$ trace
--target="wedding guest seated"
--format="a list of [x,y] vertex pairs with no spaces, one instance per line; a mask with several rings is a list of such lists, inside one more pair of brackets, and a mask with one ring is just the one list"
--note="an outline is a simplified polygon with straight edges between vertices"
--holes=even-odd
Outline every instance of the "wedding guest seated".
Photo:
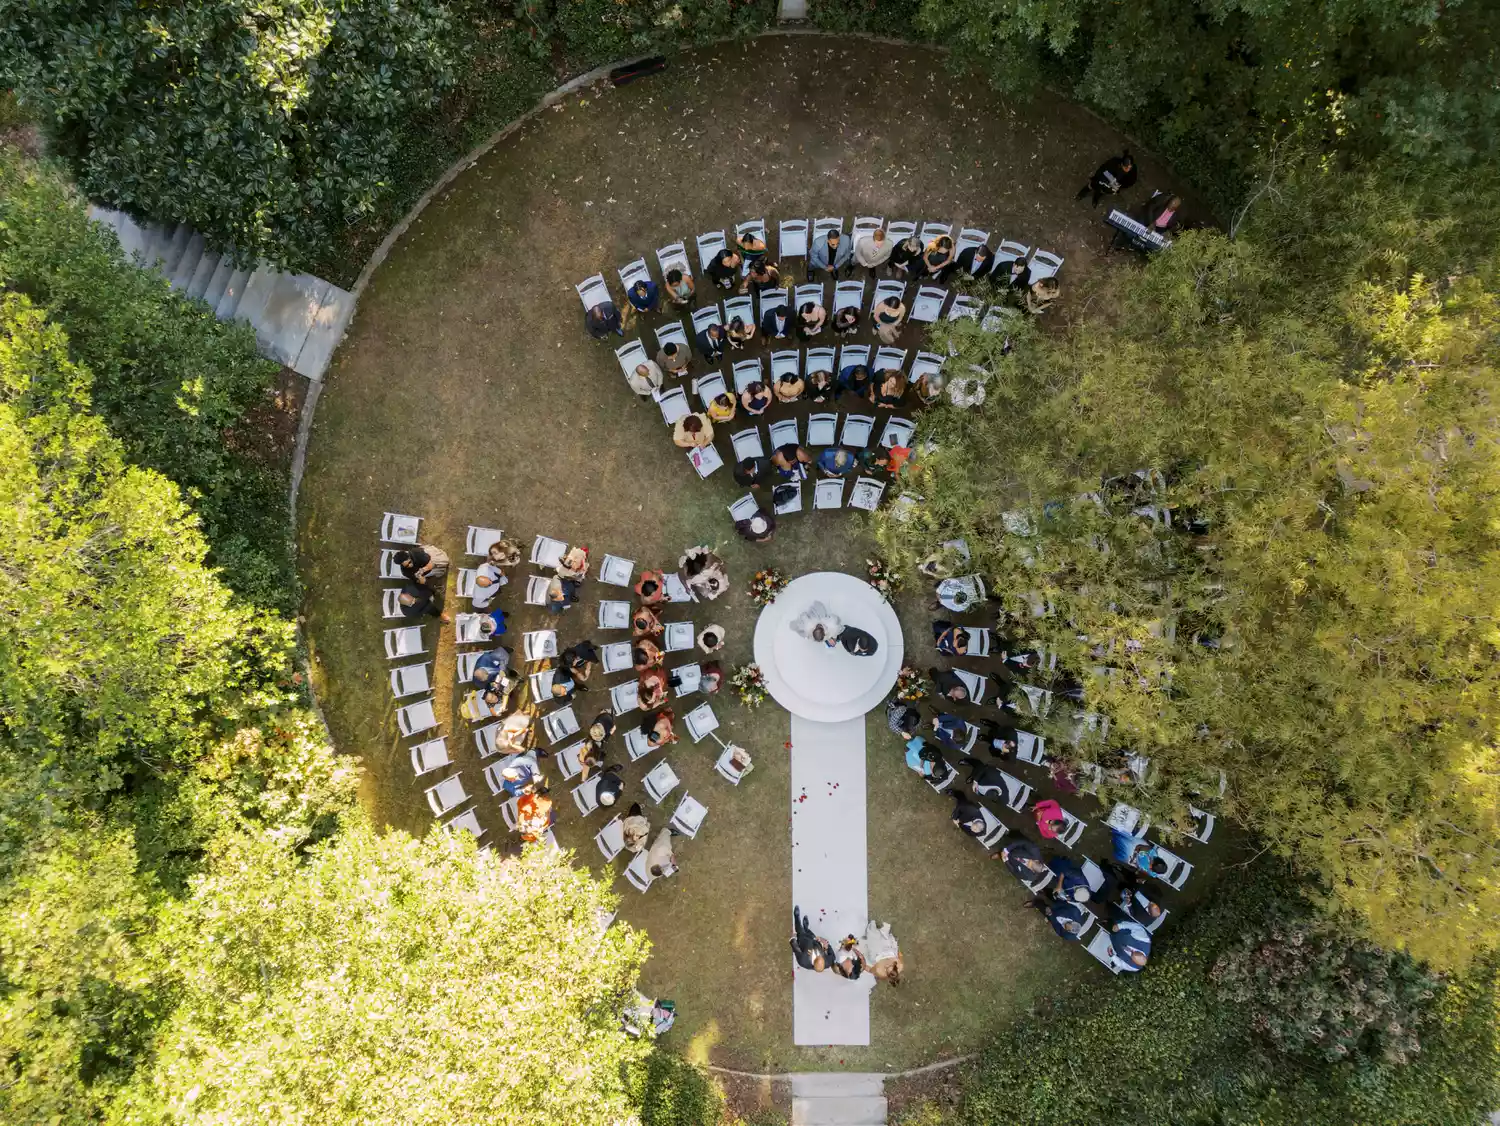
[[591,722],[586,734],[587,740],[596,745],[601,745],[612,736],[616,729],[616,719],[611,711],[600,711]]
[[431,587],[408,581],[401,587],[397,601],[400,612],[404,618],[410,619],[419,618],[426,615],[435,616],[445,623],[451,621],[450,616],[441,610],[438,591]]
[[526,751],[532,728],[532,717],[522,712],[516,712],[504,718],[496,735],[496,749],[503,754],[518,754]]
[[647,869],[652,878],[659,878],[674,872],[677,868],[672,845],[673,830],[666,826],[659,833],[647,850]]
[[771,469],[766,458],[746,458],[736,463],[733,472],[733,476],[736,483],[753,489],[758,487],[767,480]]
[[996,698],[991,705],[1016,716],[1022,712],[1019,704],[1013,697],[1017,689],[1015,683],[1007,680],[995,679],[992,683]]
[[1059,803],[1052,799],[1035,801],[1032,808],[1039,832],[1044,839],[1056,839],[1069,826]]
[[876,406],[886,408],[894,408],[900,405],[906,393],[908,384],[906,376],[898,369],[887,369],[879,374],[880,378],[877,384],[872,385],[873,400]]
[[833,323],[833,329],[836,335],[849,336],[857,334],[860,326],[860,314],[858,309],[851,307],[845,307],[835,313]]
[[553,614],[558,614],[572,608],[577,603],[581,585],[578,580],[562,578],[555,576],[549,581],[546,593],[546,609]]
[[1066,941],[1077,942],[1086,928],[1090,917],[1086,909],[1078,904],[1063,900],[1037,898],[1027,904],[1039,910],[1047,919],[1057,935]]
[[764,261],[753,264],[741,283],[738,291],[742,294],[753,291],[757,294],[782,287],[780,271],[776,264]]
[[641,734],[645,736],[650,746],[658,747],[679,741],[673,730],[675,715],[671,708],[664,708],[647,715],[642,721],[639,728]]
[[735,521],[734,525],[736,532],[749,542],[762,543],[773,539],[776,527],[774,515],[757,506],[756,511],[748,517]]
[[639,364],[627,376],[627,385],[641,398],[650,398],[662,388],[664,379],[662,370],[656,362],[646,361]]
[[831,372],[821,370],[810,373],[807,380],[808,390],[808,397],[811,402],[819,404],[830,402],[836,397],[838,390],[836,381]]
[[[481,640],[486,641],[496,636],[506,633],[506,616],[503,608],[497,607],[486,614],[479,622],[479,631]],[[447,620],[446,614],[442,620]]]
[[916,386],[918,396],[923,406],[931,406],[941,398],[947,386],[947,376],[940,368],[939,370],[925,373],[918,379]]
[[837,398],[841,401],[846,393],[853,395],[856,399],[864,397],[868,394],[871,384],[871,373],[865,364],[854,364],[840,370]]
[[474,592],[470,602],[475,611],[486,609],[498,595],[502,587],[508,583],[508,577],[501,568],[487,558],[475,569],[474,582]]
[[[721,666],[717,661],[704,663],[701,668],[699,684],[699,692],[705,695],[715,695],[720,691],[724,678],[724,674]],[[742,771],[749,769],[749,755],[747,751],[742,755],[731,756],[737,764],[743,757]]]
[[404,578],[410,582],[439,589],[443,588],[450,566],[450,560],[446,552],[436,545],[425,544],[396,551],[392,558],[399,568]]
[[1052,276],[1038,280],[1030,286],[1026,293],[1025,306],[1028,313],[1034,315],[1038,315],[1045,311],[1056,300],[1060,293],[1059,283]]
[[867,447],[856,452],[861,472],[871,475],[888,470],[892,463],[889,450],[883,449],[871,448]]
[[1128,866],[1159,878],[1165,878],[1171,871],[1171,864],[1159,854],[1158,846],[1146,839],[1135,837],[1112,828],[1111,834],[1115,859]]
[[660,299],[659,290],[655,282],[648,277],[636,280],[627,291],[627,305],[625,321],[626,328],[634,317],[657,312]]
[[534,842],[542,839],[555,821],[555,811],[548,791],[544,786],[531,792],[524,794],[517,799],[517,830],[524,842]]
[[611,333],[623,335],[623,329],[619,313],[613,302],[608,300],[587,310],[585,314],[585,327],[590,336],[596,339],[602,339]]
[[689,413],[678,420],[674,427],[673,436],[674,444],[683,449],[701,448],[713,444],[713,431],[711,421],[705,413]]
[[534,757],[528,755],[523,755],[502,768],[500,773],[502,789],[507,796],[519,796],[532,790],[537,782],[537,774]]
[[572,547],[566,550],[555,569],[556,575],[564,579],[582,579],[587,573],[589,552],[587,547],[581,545]]
[[933,667],[927,671],[933,682],[936,693],[945,699],[957,702],[967,702],[970,697],[968,687],[960,677],[952,670]]
[[692,275],[674,266],[665,273],[666,295],[669,302],[676,308],[687,308],[691,306],[695,291],[695,283]]
[[805,341],[821,333],[826,320],[826,311],[822,305],[815,302],[805,302],[799,307],[797,329],[799,338]]
[[587,740],[579,745],[578,760],[580,768],[579,782],[585,782],[602,768],[605,762],[605,754],[604,749],[600,744]]
[[805,478],[812,460],[811,455],[802,446],[789,443],[777,449],[773,454],[771,460],[772,467],[779,478],[783,480],[789,480]]
[[608,808],[617,803],[618,799],[624,788],[624,783],[621,773],[622,767],[618,764],[613,764],[604,768],[599,774],[599,781],[596,793],[596,798],[601,806]]
[[914,736],[906,742],[905,762],[909,768],[933,784],[940,784],[954,772],[936,748],[929,746],[921,736]]
[[571,702],[579,688],[572,675],[560,668],[555,670],[550,689],[550,695],[553,702]]
[[1048,860],[1048,867],[1058,879],[1052,893],[1058,898],[1081,903],[1089,902],[1092,897],[1092,893],[1088,880],[1080,866],[1068,857],[1057,855]]
[[638,683],[638,708],[643,711],[651,711],[667,701],[668,693],[667,675],[661,669],[654,669],[641,674]]
[[1110,924],[1110,940],[1113,953],[1122,970],[1129,972],[1138,972],[1148,963],[1153,937],[1140,923],[1130,919],[1119,919]]
[[678,576],[691,593],[702,600],[715,600],[728,589],[728,577],[725,563],[713,550],[704,545],[698,545],[686,550],[679,560]]
[[871,320],[878,338],[883,344],[894,345],[898,339],[908,311],[906,306],[900,297],[892,296],[886,298],[872,309]]
[[650,832],[650,824],[639,803],[632,803],[622,823],[625,849],[633,854],[641,852],[645,848]]
[[981,279],[987,277],[993,269],[995,262],[994,254],[987,245],[970,246],[957,255],[954,272],[970,279]]
[[1018,293],[1023,293],[1030,288],[1031,283],[1029,258],[1017,258],[1010,262],[1009,267],[1005,269],[997,276],[997,280],[1012,291]]
[[932,623],[932,631],[938,653],[947,656],[961,656],[967,653],[969,641],[968,630],[947,620],[937,620]]
[[960,790],[952,794],[955,803],[951,815],[952,823],[966,834],[975,838],[982,838],[986,829],[986,822],[980,806],[966,797]]
[[634,642],[632,646],[632,665],[638,673],[649,669],[661,667],[663,658],[661,649],[653,642],[645,637]]
[[752,416],[760,416],[767,410],[774,400],[772,393],[764,382],[757,380],[749,382],[740,398],[741,406]]
[[671,373],[675,376],[684,373],[689,367],[691,358],[688,349],[683,345],[669,340],[659,351],[656,357],[656,361],[663,370]]
[[778,340],[787,338],[793,328],[793,317],[788,305],[784,303],[765,310],[761,318],[760,329],[763,337],[768,340]]
[[974,728],[962,717],[953,713],[940,713],[933,719],[933,729],[940,744],[949,750],[961,750],[966,748]]
[[598,651],[591,641],[583,640],[563,650],[560,656],[560,663],[580,684],[585,683],[591,675],[594,665],[599,659]]
[[862,235],[854,242],[853,259],[856,264],[869,270],[871,276],[875,275],[879,267],[887,263],[892,253],[892,243],[883,228]]
[[713,283],[724,289],[729,289],[734,285],[739,277],[742,260],[740,253],[735,248],[725,247],[717,251],[707,264],[705,272]]
[[723,325],[715,323],[709,325],[697,334],[697,344],[699,352],[710,365],[717,364],[723,356],[727,345],[727,336]]
[[486,553],[486,562],[497,568],[516,566],[522,561],[524,553],[520,544],[513,540],[507,539],[502,539],[491,543]]
[[643,570],[638,581],[633,588],[634,592],[645,605],[653,606],[663,603],[668,599],[663,572],[655,570]]
[[511,653],[501,645],[482,653],[473,668],[472,681],[475,688],[484,690],[504,677],[509,667]]
[[913,234],[902,240],[892,248],[888,261],[890,267],[896,277],[906,279],[921,277],[923,249],[921,241]]
[[756,330],[755,325],[737,316],[731,319],[726,331],[729,344],[734,350],[740,350],[755,337]]
[[986,747],[993,758],[1010,759],[1016,754],[1017,742],[1014,729],[1003,726],[995,720],[986,719],[981,722],[980,744]]
[[722,626],[715,625],[709,625],[699,632],[697,639],[697,645],[704,654],[711,654],[720,651],[724,645],[726,633]]
[[858,471],[858,461],[853,452],[837,447],[829,447],[821,451],[817,459],[817,468],[824,477],[835,478],[842,478]]
[[804,391],[806,384],[800,374],[793,372],[786,372],[778,377],[775,386],[775,394],[777,401],[784,403],[792,403],[800,399]]
[[928,243],[924,251],[922,260],[924,272],[935,279],[939,279],[943,273],[954,261],[954,242],[951,237],[944,235],[935,238]]
[[732,421],[736,413],[736,402],[734,396],[726,391],[714,397],[707,406],[707,414],[711,422],[720,423]]
[[919,729],[921,722],[921,711],[915,704],[907,703],[893,697],[887,704],[886,716],[888,727],[894,734],[910,736]]
[[658,616],[651,607],[643,605],[635,609],[632,616],[631,625],[633,638],[652,637],[659,637],[663,632],[664,628]]
[[1033,650],[1010,651],[1010,642],[1005,642],[999,656],[1005,668],[1015,674],[1021,675],[1039,668],[1042,660],[1041,654]]
[[1044,859],[1044,854],[1038,845],[1023,837],[1012,841],[1000,850],[999,857],[1011,873],[1018,879],[1028,884],[1034,883],[1038,878],[1050,871]]
[[852,243],[836,230],[830,230],[823,239],[814,241],[809,250],[808,267],[809,278],[813,279],[818,272],[826,272],[831,280],[837,281],[841,274],[847,274],[852,256]]
[[745,262],[749,264],[752,272],[765,260],[768,252],[766,242],[760,233],[752,230],[742,233],[736,233],[732,245]]

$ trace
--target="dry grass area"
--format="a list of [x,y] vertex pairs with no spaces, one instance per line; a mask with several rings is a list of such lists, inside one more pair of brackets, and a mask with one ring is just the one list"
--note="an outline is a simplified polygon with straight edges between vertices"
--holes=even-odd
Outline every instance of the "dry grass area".
[[[383,509],[422,514],[425,535],[460,558],[466,524],[493,524],[526,541],[541,532],[654,567],[672,565],[688,544],[718,543],[736,584],[729,597],[689,608],[698,627],[715,620],[729,630],[725,668],[749,659],[754,610],[744,586],[755,568],[860,570],[871,547],[862,516],[844,511],[788,518],[772,544],[751,547],[734,539],[724,508],[738,493],[726,470],[700,482],[671,443],[654,406],[638,402],[621,380],[611,348],[584,335],[574,283],[672,242],[749,217],[870,214],[974,224],[1066,256],[1065,281],[1088,272],[1105,235],[1073,191],[1121,141],[1087,113],[1059,104],[1012,105],[950,81],[935,53],[796,38],[756,42],[675,60],[667,73],[619,90],[589,92],[528,125],[465,173],[419,220],[375,278],[330,372],[313,434],[301,506],[300,543],[317,688],[339,746],[366,760],[366,803],[383,823],[421,834],[432,822],[395,725],[381,644],[375,533]],[[893,922],[907,956],[909,983],[874,995],[874,1048],[809,1051],[790,1045],[790,859],[786,716],[772,705],[751,712],[724,695],[714,703],[726,731],[756,754],[757,770],[736,790],[713,774],[714,745],[678,745],[669,756],[686,787],[711,808],[703,834],[680,847],[681,873],[641,896],[621,881],[623,918],[648,930],[655,944],[645,987],[679,1002],[678,1042],[692,1057],[756,1071],[814,1067],[901,1068],[965,1051],[1031,1002],[1101,973],[1081,951],[1063,947],[1022,904],[1022,890],[945,821],[948,805],[909,775],[879,714],[869,720],[870,907]],[[491,838],[503,848],[507,837],[457,708],[451,631],[435,650],[443,728]],[[599,813],[582,824],[563,786],[558,838],[592,864]],[[601,585],[590,582],[583,603],[559,624],[563,643],[599,634],[590,628]],[[919,593],[900,609],[917,662],[931,655]],[[1175,185],[1142,153],[1144,190]],[[509,641],[546,616],[520,608]],[[604,705],[597,689],[578,705],[585,720]],[[501,601],[519,607],[519,583]]]

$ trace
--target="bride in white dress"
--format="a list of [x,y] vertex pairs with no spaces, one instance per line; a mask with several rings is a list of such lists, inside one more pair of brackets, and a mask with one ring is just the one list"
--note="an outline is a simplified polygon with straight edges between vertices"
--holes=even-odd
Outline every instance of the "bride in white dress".
[[858,946],[872,979],[899,985],[903,964],[897,942],[892,935],[889,922],[879,926],[872,920],[868,920],[865,934],[860,938]]
[[835,645],[839,636],[843,629],[843,622],[820,601],[815,601],[789,623],[791,629],[804,638],[831,646]]

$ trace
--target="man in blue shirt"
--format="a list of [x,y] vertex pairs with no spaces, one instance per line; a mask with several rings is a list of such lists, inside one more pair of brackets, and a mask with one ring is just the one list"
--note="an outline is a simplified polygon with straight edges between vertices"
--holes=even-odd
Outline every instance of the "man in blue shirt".
[[632,321],[636,316],[656,312],[659,300],[659,289],[655,282],[648,278],[642,278],[635,281],[627,291],[627,305],[624,321],[624,328],[628,330]]
[[823,450],[817,457],[817,467],[824,476],[838,478],[849,475],[858,469],[858,460],[852,452],[841,448],[831,447]]

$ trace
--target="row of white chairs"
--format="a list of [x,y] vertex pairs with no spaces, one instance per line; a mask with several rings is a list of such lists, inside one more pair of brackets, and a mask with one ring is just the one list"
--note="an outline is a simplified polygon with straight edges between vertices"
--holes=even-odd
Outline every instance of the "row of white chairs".
[[[823,479],[813,482],[813,507],[815,511],[846,507],[872,512],[878,507],[886,488],[885,482],[873,478],[861,477],[855,479],[851,488],[844,478]],[[804,481],[778,482],[779,498],[773,501],[775,515],[787,515],[803,511]],[[753,494],[746,494],[727,507],[732,521],[748,519],[758,511],[760,503]]]

